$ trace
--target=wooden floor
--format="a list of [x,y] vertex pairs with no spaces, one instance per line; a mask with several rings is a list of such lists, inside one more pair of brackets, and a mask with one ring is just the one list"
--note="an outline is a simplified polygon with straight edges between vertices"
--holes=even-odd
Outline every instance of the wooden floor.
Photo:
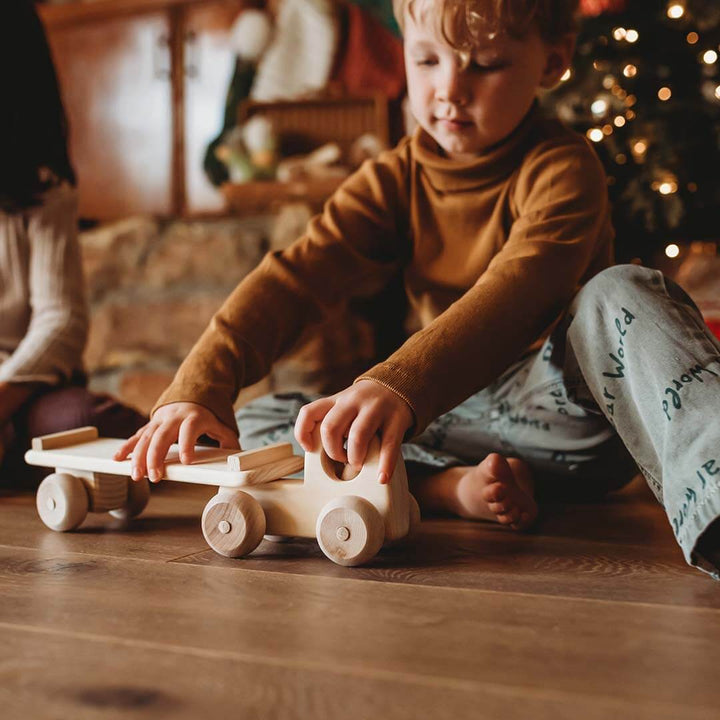
[[384,550],[371,567],[350,570],[330,563],[310,541],[280,545],[264,542],[248,560],[227,560],[207,549],[199,527],[200,514],[213,489],[166,483],[154,496],[145,514],[128,530],[107,515],[92,515],[80,531],[70,534],[51,533],[38,520],[31,495],[0,496],[0,716],[5,719],[159,718],[355,720],[501,718],[510,720],[640,718],[720,718],[720,584],[685,565],[663,514],[639,480],[605,504],[548,507],[537,534],[521,536],[492,525],[440,520],[425,522],[414,545]]

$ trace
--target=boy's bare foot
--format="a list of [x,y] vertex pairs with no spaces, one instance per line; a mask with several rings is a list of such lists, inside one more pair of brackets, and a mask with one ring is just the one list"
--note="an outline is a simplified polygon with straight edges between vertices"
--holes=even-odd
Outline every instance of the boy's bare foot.
[[537,518],[538,508],[533,496],[533,483],[529,467],[521,460],[514,458],[507,459],[494,452],[476,466],[456,466],[431,475],[410,476],[411,489],[424,512],[458,515],[463,518],[498,522],[517,530],[527,530]]
[[459,479],[456,489],[458,514],[464,518],[493,520],[517,530],[524,530],[530,527],[537,518],[538,508],[532,493],[532,480],[529,468],[523,461],[515,458],[507,459],[494,452],[476,466],[467,467],[463,476]]

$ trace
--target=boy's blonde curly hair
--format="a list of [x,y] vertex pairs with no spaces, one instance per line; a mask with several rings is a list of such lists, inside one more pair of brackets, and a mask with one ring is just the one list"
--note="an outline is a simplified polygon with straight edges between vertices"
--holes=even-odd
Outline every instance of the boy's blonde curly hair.
[[457,49],[468,49],[483,37],[491,38],[504,33],[515,38],[522,38],[533,26],[537,28],[543,40],[549,43],[555,42],[565,35],[576,32],[579,0],[393,0],[393,10],[402,30],[406,11],[417,22],[434,24],[441,36]]

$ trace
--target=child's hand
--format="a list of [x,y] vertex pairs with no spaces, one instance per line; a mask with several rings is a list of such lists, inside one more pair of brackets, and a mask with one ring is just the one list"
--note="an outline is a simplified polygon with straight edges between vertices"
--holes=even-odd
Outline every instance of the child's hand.
[[[312,436],[316,424],[320,423],[320,435],[324,449],[331,459],[359,468],[363,465],[371,439],[376,433],[381,435],[381,443],[378,480],[382,483],[387,483],[395,468],[404,434],[413,425],[414,417],[411,408],[400,396],[382,385],[370,380],[363,380],[333,396],[312,402],[301,409],[295,427],[295,438],[306,451],[313,451]],[[343,447],[347,438],[347,452]]]
[[195,444],[198,438],[204,434],[220,442],[222,448],[240,449],[237,434],[220,422],[210,410],[198,404],[187,402],[177,402],[160,407],[154,414],[150,422],[138,430],[120,449],[113,458],[119,461],[126,459],[131,451],[133,453],[131,473],[133,480],[139,480],[146,476],[153,482],[159,482],[164,472],[164,460],[171,445],[178,440],[181,463],[188,464],[193,461]]

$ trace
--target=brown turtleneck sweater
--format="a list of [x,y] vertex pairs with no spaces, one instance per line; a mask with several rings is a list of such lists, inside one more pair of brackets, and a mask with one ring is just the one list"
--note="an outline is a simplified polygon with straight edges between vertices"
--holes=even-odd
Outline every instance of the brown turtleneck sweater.
[[266,376],[274,360],[290,349],[307,325],[320,322],[342,306],[347,298],[376,294],[399,269],[403,271],[414,333],[393,355],[361,376],[385,385],[409,402],[415,414],[417,434],[433,419],[486,386],[544,334],[585,281],[612,263],[612,231],[604,170],[586,140],[542,116],[536,105],[515,132],[498,146],[471,161],[461,163],[443,157],[432,139],[421,129],[375,161],[368,161],[338,189],[320,214],[311,221],[305,235],[283,252],[270,253],[238,286],[212,320],[155,408],[176,401],[192,401],[211,409],[223,423],[234,428],[233,402],[240,389]]

